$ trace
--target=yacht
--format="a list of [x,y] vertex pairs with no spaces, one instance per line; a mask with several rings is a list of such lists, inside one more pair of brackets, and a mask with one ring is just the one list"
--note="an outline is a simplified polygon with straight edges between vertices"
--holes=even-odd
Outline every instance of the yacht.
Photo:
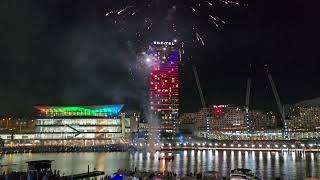
[[261,180],[261,178],[255,175],[252,171],[253,170],[242,168],[239,168],[231,170],[230,176],[230,180],[243,180],[247,179],[250,180],[254,180],[256,179]]

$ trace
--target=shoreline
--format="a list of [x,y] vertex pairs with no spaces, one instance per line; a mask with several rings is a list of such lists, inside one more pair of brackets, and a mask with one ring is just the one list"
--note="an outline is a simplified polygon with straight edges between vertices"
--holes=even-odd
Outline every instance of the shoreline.
[[[0,149],[0,155],[9,154],[37,153],[88,153],[93,152],[91,153],[108,152],[125,152],[148,151],[145,149],[143,149],[132,146],[115,145],[111,146],[110,145],[106,146],[99,146],[85,147],[55,146],[46,146],[41,147],[37,146],[33,147],[7,147]],[[271,152],[292,153],[320,153],[320,149],[279,149],[269,148],[271,149],[263,148],[206,148],[182,147],[176,148],[178,147],[169,147],[171,148],[166,147],[166,148],[157,149],[156,152],[180,151],[193,151],[191,150],[204,151],[208,150],[211,151],[244,151],[267,152]]]

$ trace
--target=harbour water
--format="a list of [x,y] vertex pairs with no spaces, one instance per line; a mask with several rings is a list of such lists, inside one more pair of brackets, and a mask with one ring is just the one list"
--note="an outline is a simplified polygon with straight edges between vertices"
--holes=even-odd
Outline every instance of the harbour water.
[[231,169],[239,167],[248,168],[252,170],[265,179],[271,179],[277,177],[281,177],[281,179],[303,179],[306,177],[320,177],[320,153],[306,153],[304,154],[298,153],[264,152],[258,151],[225,151],[194,150],[190,151],[177,151],[172,153],[175,157],[175,161],[169,161],[157,160],[161,153],[135,152],[116,152],[94,153],[34,153],[14,154],[0,155],[0,165],[10,165],[0,167],[0,171],[25,171],[27,167],[25,161],[32,160],[44,160],[42,159],[54,160],[53,165],[53,169],[60,170],[61,174],[69,175],[87,171],[88,164],[91,170],[99,170],[104,171],[108,174],[111,174],[119,169],[136,169],[142,171],[171,171],[180,175],[184,175],[191,172],[196,173],[202,172],[215,171],[222,176],[227,176]]

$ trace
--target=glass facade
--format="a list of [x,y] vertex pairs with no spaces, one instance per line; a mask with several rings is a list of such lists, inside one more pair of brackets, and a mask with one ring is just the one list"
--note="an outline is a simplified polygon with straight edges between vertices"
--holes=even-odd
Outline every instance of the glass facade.
[[175,46],[173,42],[153,42],[149,49],[148,53],[151,57],[150,68],[150,83],[149,87],[150,93],[150,110],[157,118],[161,119],[162,129],[167,132],[176,132],[176,121],[178,116],[179,106],[179,64],[180,56],[179,49]]
[[108,105],[104,106],[88,106],[58,107],[49,107],[47,106],[35,107],[39,113],[39,117],[36,121],[36,132],[34,138],[38,140],[69,140],[76,139],[89,140],[106,139],[123,138],[128,136],[130,132],[130,119],[126,118],[124,114],[120,113],[123,105]]

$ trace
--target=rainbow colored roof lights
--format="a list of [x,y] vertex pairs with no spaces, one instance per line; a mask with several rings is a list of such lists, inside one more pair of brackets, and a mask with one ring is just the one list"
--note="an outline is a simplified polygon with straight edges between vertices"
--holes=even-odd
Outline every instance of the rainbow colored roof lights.
[[35,106],[34,108],[38,110],[39,111],[41,115],[52,116],[94,116],[109,117],[113,117],[119,115],[119,114],[122,109],[124,105],[104,105],[100,106]]

